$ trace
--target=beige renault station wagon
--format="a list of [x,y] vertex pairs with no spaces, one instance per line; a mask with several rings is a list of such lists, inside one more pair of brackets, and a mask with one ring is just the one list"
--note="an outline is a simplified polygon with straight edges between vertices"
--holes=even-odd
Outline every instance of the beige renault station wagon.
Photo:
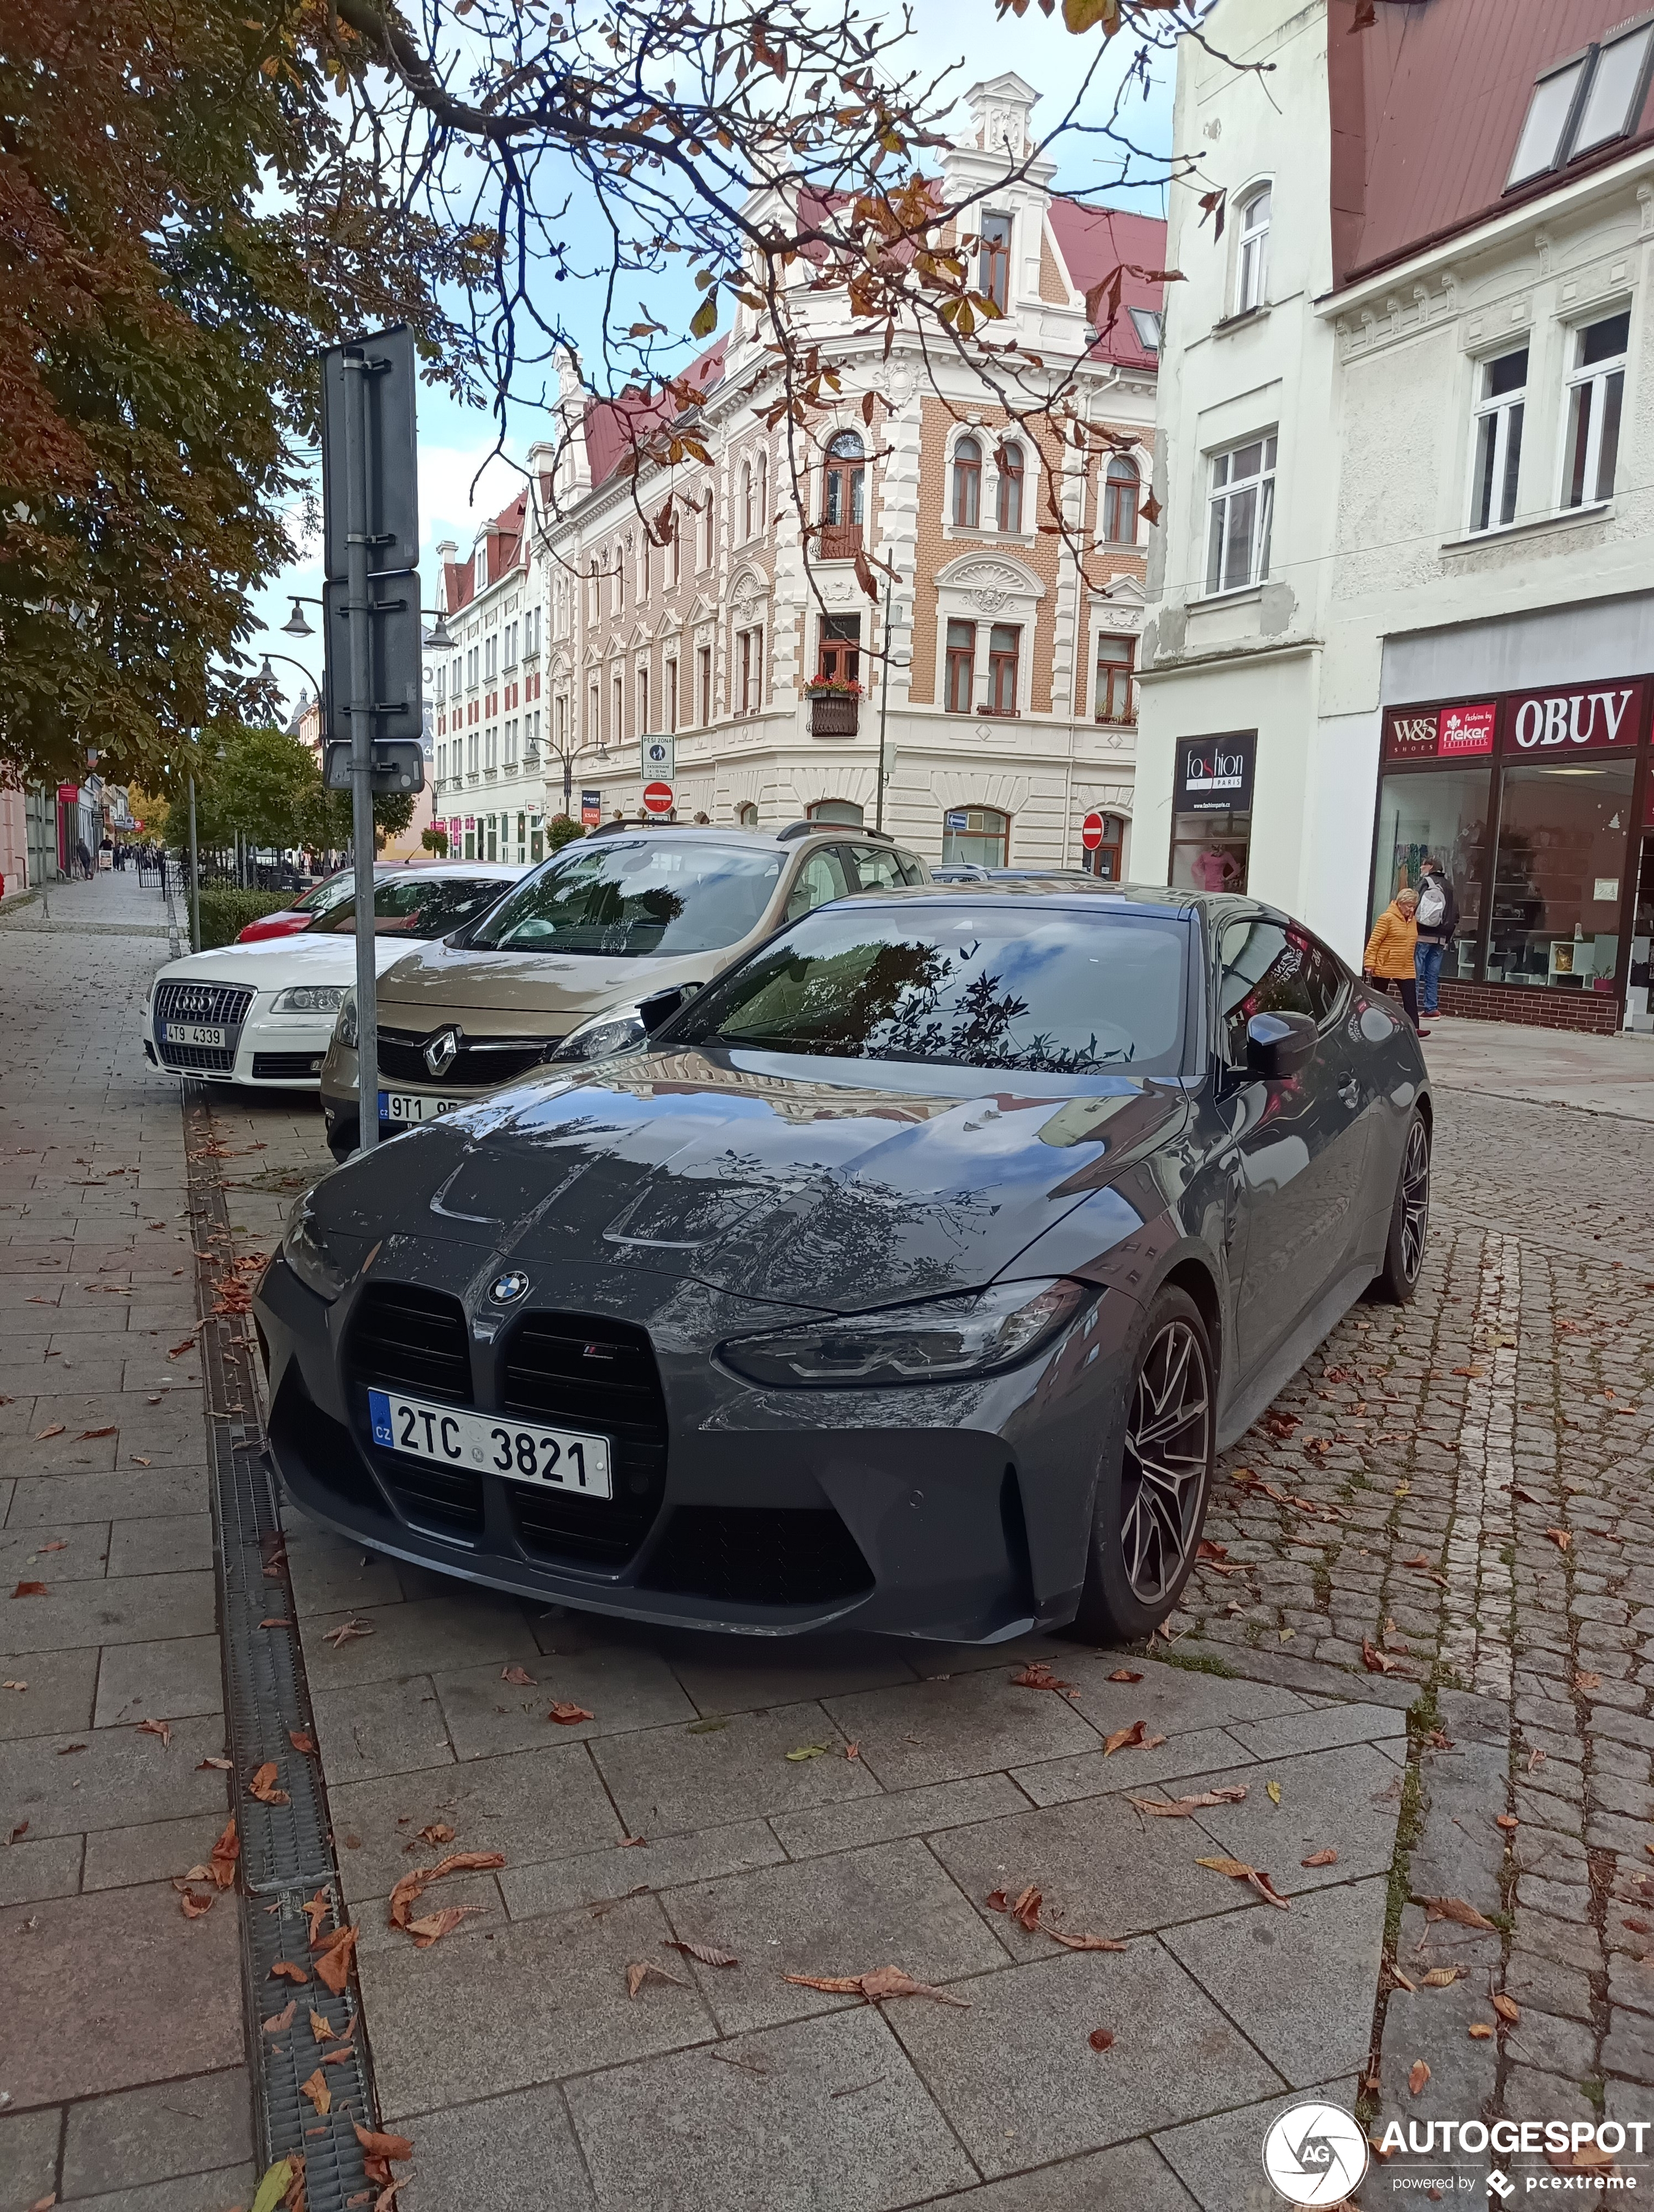
[[[400,960],[379,978],[379,1121],[382,1137],[437,1115],[548,1060],[594,1059],[639,1039],[772,931],[833,899],[929,880],[926,866],[882,833],[804,820],[772,834],[730,827],[612,823],[567,846],[524,880],[476,922]],[[329,1147],[343,1160],[359,1143],[354,991],[345,999],[320,1075]]]

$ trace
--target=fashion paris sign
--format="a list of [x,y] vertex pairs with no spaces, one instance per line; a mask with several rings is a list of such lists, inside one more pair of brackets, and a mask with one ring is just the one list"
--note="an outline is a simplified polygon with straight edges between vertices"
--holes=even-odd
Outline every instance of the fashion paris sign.
[[1257,732],[1242,732],[1211,738],[1178,740],[1175,805],[1178,812],[1240,812],[1251,809]]

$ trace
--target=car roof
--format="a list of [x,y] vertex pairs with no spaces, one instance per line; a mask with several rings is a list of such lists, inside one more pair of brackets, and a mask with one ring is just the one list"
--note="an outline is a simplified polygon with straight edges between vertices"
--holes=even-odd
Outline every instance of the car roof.
[[906,852],[909,849],[888,833],[848,823],[793,823],[773,831],[736,824],[625,821],[601,823],[583,840],[572,840],[559,850],[566,852],[594,838],[602,842],[615,838],[658,835],[672,837],[686,836],[710,837],[722,842],[790,851],[807,845],[818,839],[833,842],[857,839]]
[[[860,894],[858,904],[871,899],[892,902],[930,899],[975,903],[982,900],[1064,902],[1080,905],[1102,901],[1145,912],[1185,915],[1211,903],[1200,893],[1167,887],[1114,884],[1071,875],[1027,876],[1009,879],[997,877],[983,880],[930,883]],[[1230,901],[1230,904],[1246,906],[1246,902]]]

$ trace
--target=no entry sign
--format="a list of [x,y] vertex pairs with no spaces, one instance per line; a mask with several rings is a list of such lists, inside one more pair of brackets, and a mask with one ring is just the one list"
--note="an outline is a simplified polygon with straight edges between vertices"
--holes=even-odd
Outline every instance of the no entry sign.
[[1103,842],[1104,823],[1102,814],[1093,811],[1083,818],[1081,831],[1081,845],[1086,851],[1096,851]]
[[657,781],[645,785],[642,794],[644,809],[651,815],[663,815],[672,811],[674,805],[673,787],[668,783]]

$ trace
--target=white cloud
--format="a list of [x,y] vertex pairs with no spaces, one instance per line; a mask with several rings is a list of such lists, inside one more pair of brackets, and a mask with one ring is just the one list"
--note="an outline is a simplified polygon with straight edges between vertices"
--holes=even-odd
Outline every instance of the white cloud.
[[447,538],[457,544],[462,556],[469,554],[476,534],[483,523],[510,503],[523,490],[526,480],[520,470],[500,455],[490,456],[491,440],[480,440],[474,445],[462,447],[421,442],[419,452],[419,495],[421,535],[426,550]]

